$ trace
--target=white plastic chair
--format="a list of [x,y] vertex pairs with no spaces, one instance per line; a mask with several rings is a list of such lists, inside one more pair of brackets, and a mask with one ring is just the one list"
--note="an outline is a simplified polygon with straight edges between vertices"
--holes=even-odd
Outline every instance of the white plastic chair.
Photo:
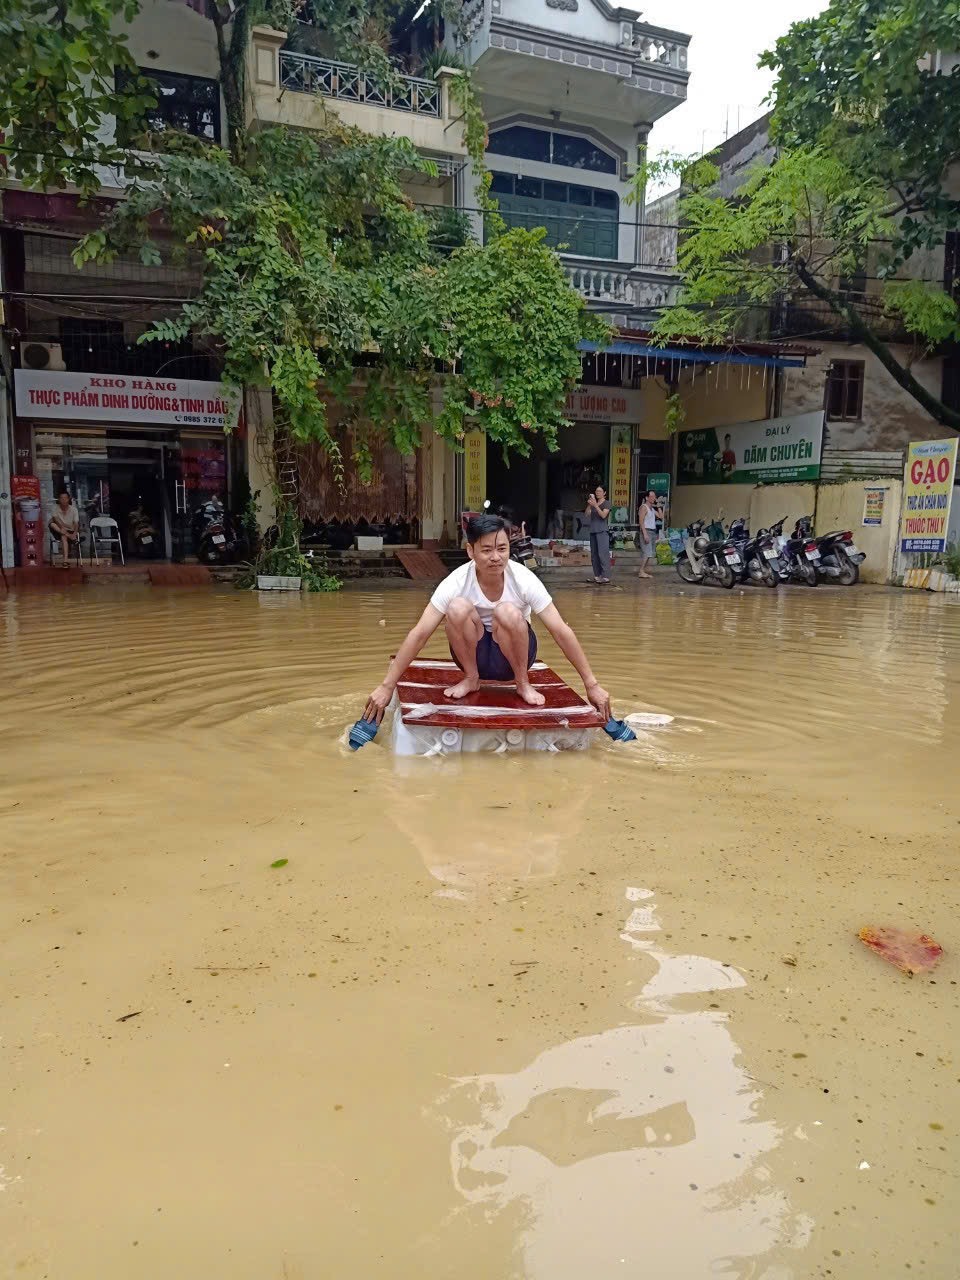
[[121,566],[125,564],[123,549],[118,526],[116,520],[108,516],[96,516],[89,521],[92,552],[99,566],[99,551],[102,546],[109,550],[115,545],[119,550],[121,561]]

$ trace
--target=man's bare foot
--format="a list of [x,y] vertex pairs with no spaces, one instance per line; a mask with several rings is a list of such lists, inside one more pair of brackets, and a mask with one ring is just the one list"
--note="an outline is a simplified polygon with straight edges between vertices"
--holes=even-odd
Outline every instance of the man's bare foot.
[[455,685],[447,688],[444,692],[444,696],[451,699],[461,699],[469,694],[477,691],[480,683],[479,677],[473,677],[465,676],[462,680]]
[[545,697],[540,693],[528,682],[522,683],[518,681],[516,686],[519,697],[527,704],[533,706],[542,706],[545,702]]
[[639,578],[646,579],[650,579],[651,575],[645,572],[641,571],[638,575]]

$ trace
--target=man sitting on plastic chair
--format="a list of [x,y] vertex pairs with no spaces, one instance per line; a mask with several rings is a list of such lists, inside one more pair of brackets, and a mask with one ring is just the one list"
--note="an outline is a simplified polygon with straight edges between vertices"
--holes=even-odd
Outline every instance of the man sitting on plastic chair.
[[68,492],[64,489],[59,495],[57,504],[49,522],[48,528],[52,538],[59,543],[62,559],[60,567],[68,570],[70,557],[72,551],[80,564],[80,519],[79,512]]

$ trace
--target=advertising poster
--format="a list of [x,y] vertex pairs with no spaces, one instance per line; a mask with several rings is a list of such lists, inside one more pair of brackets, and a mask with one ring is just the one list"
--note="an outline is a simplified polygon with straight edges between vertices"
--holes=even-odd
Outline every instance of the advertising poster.
[[474,430],[466,433],[464,440],[464,506],[468,511],[483,511],[483,504],[486,498],[486,442],[485,433],[481,430]]
[[819,479],[822,445],[824,412],[818,411],[744,424],[680,432],[677,478],[678,485],[781,483],[811,481]]
[[864,505],[862,522],[864,526],[882,526],[887,489],[883,487],[869,487],[864,489]]
[[946,549],[951,502],[956,466],[958,439],[911,442],[908,447],[905,469],[903,507],[901,522],[901,552],[941,552]]
[[613,426],[611,430],[608,497],[613,511],[623,508],[630,508],[630,482],[632,439],[632,428],[625,426]]

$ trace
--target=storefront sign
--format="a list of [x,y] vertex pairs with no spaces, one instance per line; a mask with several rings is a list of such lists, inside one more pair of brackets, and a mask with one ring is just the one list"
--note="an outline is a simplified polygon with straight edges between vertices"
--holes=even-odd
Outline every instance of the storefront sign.
[[572,421],[617,424],[637,424],[641,422],[642,400],[640,390],[584,386],[568,394],[563,414]]
[[682,432],[680,438],[677,478],[678,485],[734,483],[746,484],[813,481],[819,479],[824,417],[822,410],[810,413],[718,428]]
[[647,475],[646,488],[648,492],[652,490],[658,497],[668,497],[670,489],[670,472],[664,473],[652,473]]
[[630,500],[630,479],[632,448],[632,428],[621,426],[611,428],[608,495],[612,510],[616,511],[621,508],[629,508]]
[[486,496],[486,434],[480,429],[465,433],[464,442],[464,507],[472,511],[482,511]]
[[241,394],[235,389],[226,390],[219,382],[208,381],[16,369],[15,376],[17,414],[21,417],[104,423],[158,423],[181,426],[202,426],[233,430],[237,425]]
[[940,552],[945,551],[956,464],[958,439],[915,442],[909,443],[905,469],[903,507],[901,523],[901,552]]
[[883,487],[865,487],[864,492],[864,505],[862,522],[864,526],[882,526],[887,489]]

